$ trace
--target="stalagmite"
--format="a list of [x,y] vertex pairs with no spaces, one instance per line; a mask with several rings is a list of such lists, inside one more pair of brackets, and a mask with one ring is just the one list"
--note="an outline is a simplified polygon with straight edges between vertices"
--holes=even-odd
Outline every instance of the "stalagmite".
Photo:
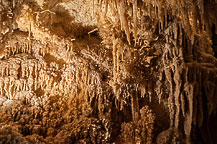
[[20,80],[15,80],[15,82],[16,90],[14,91],[19,92],[21,89],[21,84]]
[[189,107],[188,105],[189,109],[189,110],[186,116],[186,120],[184,124],[184,128],[186,136],[187,136],[187,141],[190,137],[190,135],[192,127],[192,123],[193,109],[193,104],[192,106],[193,98],[193,85],[191,84],[187,85],[184,87],[186,88],[185,91],[188,96],[189,96],[188,99]]

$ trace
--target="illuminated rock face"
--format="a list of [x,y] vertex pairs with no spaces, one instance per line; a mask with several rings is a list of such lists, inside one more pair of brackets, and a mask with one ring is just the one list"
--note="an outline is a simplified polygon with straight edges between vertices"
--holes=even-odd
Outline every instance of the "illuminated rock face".
[[217,128],[215,115],[217,100],[217,61],[216,57],[217,3],[213,0],[208,1],[149,0],[35,0],[0,0],[0,143],[122,143],[157,143],[161,144],[176,143],[212,143],[216,141]]

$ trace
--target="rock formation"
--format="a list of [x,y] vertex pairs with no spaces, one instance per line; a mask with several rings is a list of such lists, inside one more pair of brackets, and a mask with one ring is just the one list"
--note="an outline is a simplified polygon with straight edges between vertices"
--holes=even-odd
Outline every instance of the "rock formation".
[[0,0],[0,143],[63,143],[133,143],[150,144],[205,143],[214,144],[217,140],[216,110],[217,105],[217,0],[211,0],[109,0]]

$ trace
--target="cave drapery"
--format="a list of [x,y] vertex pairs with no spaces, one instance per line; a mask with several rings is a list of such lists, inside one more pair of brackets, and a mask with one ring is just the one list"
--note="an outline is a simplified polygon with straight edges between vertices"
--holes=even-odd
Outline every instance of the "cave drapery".
[[216,108],[217,102],[217,0],[211,0],[84,0],[0,0],[0,143],[143,143],[171,144],[184,143],[205,143],[214,144],[217,140]]

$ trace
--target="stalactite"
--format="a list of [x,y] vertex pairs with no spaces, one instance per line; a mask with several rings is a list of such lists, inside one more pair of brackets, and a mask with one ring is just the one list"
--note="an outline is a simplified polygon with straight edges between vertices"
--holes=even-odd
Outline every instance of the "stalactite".
[[167,8],[168,7],[164,8],[164,12],[165,22],[165,27],[169,26],[168,25],[168,15],[167,17],[168,13],[167,15],[168,11],[167,13]]
[[9,95],[10,95],[9,99],[12,100],[14,97],[14,79],[11,79],[10,77],[9,90]]
[[113,38],[113,81],[114,91],[115,95],[117,92],[117,88],[116,90],[117,86],[116,88],[117,84],[117,72],[118,74],[117,69],[117,51],[118,39]]
[[173,93],[174,89],[173,91],[173,85],[172,81],[174,81],[172,79],[170,70],[165,70],[165,73],[168,80],[170,84],[170,92],[168,100],[170,113],[170,127],[173,127],[174,125],[174,119],[175,111],[174,98]]
[[180,75],[181,75],[179,72],[180,70],[177,65],[176,63],[175,65],[175,70],[176,68],[174,75],[174,80],[176,85],[175,88],[175,99],[176,111],[175,122],[175,126],[177,129],[179,125],[179,121],[180,115],[179,117],[180,111],[180,99],[181,83],[181,79]]
[[4,95],[4,91],[3,86],[4,88],[4,82],[3,78],[0,78],[0,92],[2,97]]
[[123,25],[125,33],[127,37],[127,42],[128,40],[129,45],[131,45],[130,34],[130,29],[128,23],[126,12],[126,9],[127,7],[124,0],[121,0],[119,8],[120,8],[120,20]]
[[108,0],[105,0],[105,15],[107,14],[108,8],[108,4],[109,6]]
[[135,42],[134,47],[136,45],[137,41],[137,35],[138,27],[138,23],[137,20],[138,22],[137,17],[137,12],[138,6],[137,8],[138,3],[137,5],[137,0],[134,0],[133,5],[133,17],[134,29],[133,27],[134,39]]

